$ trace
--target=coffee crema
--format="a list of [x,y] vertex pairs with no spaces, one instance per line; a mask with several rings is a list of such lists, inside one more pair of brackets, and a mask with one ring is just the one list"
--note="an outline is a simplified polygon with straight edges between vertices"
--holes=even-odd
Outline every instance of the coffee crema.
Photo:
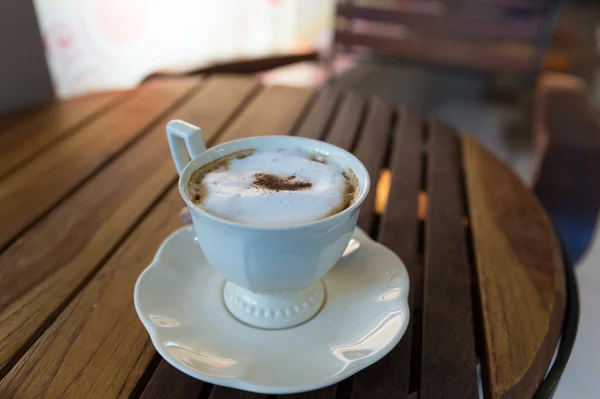
[[327,159],[323,154],[307,154],[295,149],[265,150],[247,149],[224,156],[201,167],[193,172],[188,183],[188,198],[197,206],[214,215],[242,223],[267,226],[287,225],[310,222],[341,212],[353,203],[359,192],[359,184],[352,170],[343,168]]

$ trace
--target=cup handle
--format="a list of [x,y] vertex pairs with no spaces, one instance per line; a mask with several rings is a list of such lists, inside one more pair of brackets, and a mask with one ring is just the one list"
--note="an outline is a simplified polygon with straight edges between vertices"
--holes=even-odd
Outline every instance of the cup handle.
[[191,160],[199,155],[207,149],[202,131],[200,128],[184,121],[180,120],[171,120],[166,127],[166,131],[171,154],[178,172],[180,175],[184,168]]

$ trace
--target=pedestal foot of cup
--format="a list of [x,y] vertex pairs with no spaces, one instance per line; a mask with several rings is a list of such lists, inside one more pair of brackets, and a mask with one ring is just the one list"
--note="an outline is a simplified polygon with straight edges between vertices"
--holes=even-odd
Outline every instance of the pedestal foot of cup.
[[325,297],[325,291],[323,283],[319,280],[307,288],[298,290],[261,292],[252,291],[227,281],[224,290],[224,300],[228,309],[236,318],[249,325],[256,327],[268,329],[279,329],[292,327],[303,323],[312,318],[322,307]]

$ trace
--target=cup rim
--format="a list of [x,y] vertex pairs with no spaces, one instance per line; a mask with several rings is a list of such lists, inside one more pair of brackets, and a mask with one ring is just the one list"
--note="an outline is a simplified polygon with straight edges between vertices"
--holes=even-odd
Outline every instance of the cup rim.
[[[207,151],[219,149],[230,146],[233,144],[254,139],[280,139],[301,141],[314,143],[321,147],[329,147],[334,148],[345,156],[355,161],[364,177],[365,187],[360,189],[359,196],[348,208],[329,216],[308,222],[273,226],[267,226],[244,223],[214,215],[206,211],[193,203],[188,197],[186,193],[187,182],[183,182],[184,177],[197,159],[203,156],[205,152],[190,160],[182,170],[178,179],[178,189],[181,196],[188,207],[192,210],[198,212],[209,219],[222,224],[247,230],[275,231],[292,230],[309,227],[329,222],[351,212],[361,206],[369,192],[371,183],[369,174],[365,166],[356,156],[342,148],[323,141],[298,136],[278,135],[263,136],[265,135],[242,138],[229,141],[209,148]],[[353,170],[355,174],[358,172]]]

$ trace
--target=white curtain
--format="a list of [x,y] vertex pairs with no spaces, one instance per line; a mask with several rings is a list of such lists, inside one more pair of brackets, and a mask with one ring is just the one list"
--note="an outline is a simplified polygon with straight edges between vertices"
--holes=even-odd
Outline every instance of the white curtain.
[[35,0],[36,12],[42,34],[48,64],[57,96],[63,98],[95,91],[133,87],[153,72],[179,72],[188,71],[219,62],[322,50],[328,46],[331,36],[334,0],[95,0]]

